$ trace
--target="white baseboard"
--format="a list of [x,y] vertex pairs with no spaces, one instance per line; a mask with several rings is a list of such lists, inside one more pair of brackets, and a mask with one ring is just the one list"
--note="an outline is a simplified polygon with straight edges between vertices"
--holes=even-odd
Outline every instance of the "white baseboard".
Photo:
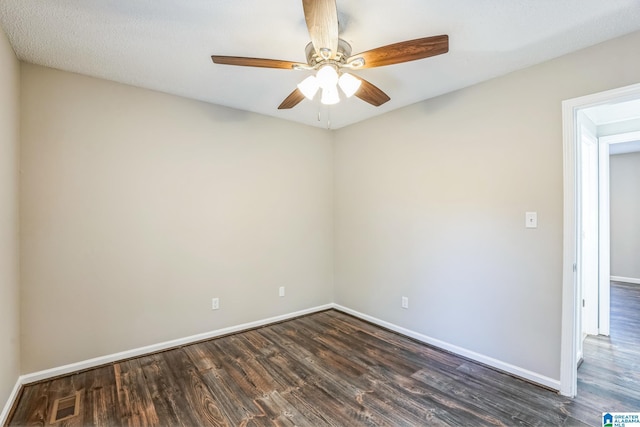
[[425,343],[459,355],[555,390],[560,390],[560,381],[539,374],[464,348],[433,338],[345,307],[334,303],[325,305],[221,329],[125,351],[57,367],[20,376],[13,391],[0,416],[0,425],[4,424],[22,385],[28,384],[88,369],[118,361],[145,355],[225,335],[255,328],[330,309],[335,309]]
[[334,304],[327,304],[325,305],[277,316],[234,326],[164,342],[95,358],[58,367],[32,373],[21,376],[22,384],[27,384],[103,365],[118,361],[153,353],[225,335],[255,328],[309,314],[333,308]]
[[377,325],[391,330],[425,343],[445,350],[478,362],[516,376],[558,391],[560,390],[560,381],[539,374],[510,364],[470,350],[430,337],[396,325],[339,305],[334,304],[334,308]]
[[628,283],[635,284],[640,284],[640,279],[635,278],[631,278],[618,276],[611,276],[610,279],[611,281],[615,281]]
[[22,377],[19,377],[12,391],[9,396],[9,398],[4,406],[4,407],[0,413],[0,426],[3,426],[7,424],[8,420],[9,413],[12,408],[14,403],[18,397],[18,394],[22,386]]

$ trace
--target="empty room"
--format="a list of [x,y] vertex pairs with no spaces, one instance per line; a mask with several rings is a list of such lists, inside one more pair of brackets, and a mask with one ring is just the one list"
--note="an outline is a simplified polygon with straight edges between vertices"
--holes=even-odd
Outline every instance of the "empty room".
[[0,10],[0,425],[109,426],[249,426],[604,425],[610,419],[631,422],[640,414],[640,239],[638,189],[640,114],[640,4],[636,0],[494,1],[477,2],[313,0],[159,1],[2,0]]

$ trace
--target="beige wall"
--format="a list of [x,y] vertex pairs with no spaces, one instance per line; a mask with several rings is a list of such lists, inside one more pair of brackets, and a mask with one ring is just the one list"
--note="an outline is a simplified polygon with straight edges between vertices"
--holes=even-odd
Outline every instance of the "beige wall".
[[18,277],[18,154],[19,124],[19,64],[3,32],[0,28],[0,230],[0,412],[7,400],[20,374],[19,298]]
[[640,152],[610,156],[610,217],[611,243],[610,247],[611,253],[611,275],[640,280]]
[[[332,147],[326,131],[270,118],[23,63],[22,80],[21,218],[22,222],[23,372],[31,372],[325,304],[333,301]],[[220,297],[220,311],[211,311],[211,297]],[[286,286],[286,298],[277,297],[279,286]]]
[[[338,131],[335,142],[336,303],[423,334],[559,381],[561,328],[563,167],[561,105],[563,100],[640,82],[640,57],[634,54],[640,42],[640,32],[466,89],[414,105]],[[525,211],[538,211],[539,228],[525,229]],[[409,310],[400,308],[401,296],[409,297]]]
[[[327,303],[331,301],[550,378],[559,379],[562,242],[562,100],[639,82],[640,58],[632,54],[640,41],[640,32],[436,99],[432,99],[332,133],[327,131],[26,64],[22,66],[21,218],[23,373],[43,369]],[[524,212],[538,211],[539,229],[524,229]],[[221,310],[210,311],[210,298],[221,297]],[[400,296],[409,296],[410,309],[400,309]],[[277,287],[287,286],[287,297],[277,298]]]

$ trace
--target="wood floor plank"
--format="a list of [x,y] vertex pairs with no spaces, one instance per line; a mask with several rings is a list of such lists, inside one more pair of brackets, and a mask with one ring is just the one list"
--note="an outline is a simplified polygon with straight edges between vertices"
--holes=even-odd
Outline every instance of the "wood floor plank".
[[[310,409],[310,402],[314,403],[314,415],[327,421],[322,425],[336,426],[359,425],[366,425],[368,424],[358,423],[356,419],[348,414],[350,400],[345,400],[345,396],[339,396],[332,392],[318,386],[319,382],[316,382],[289,390],[286,394],[287,397],[299,402],[306,402],[307,408]],[[356,407],[356,412],[361,408]]]
[[49,391],[51,387],[51,382],[25,387],[18,402],[17,408],[14,412],[12,419],[9,423],[10,426],[43,426],[47,423],[46,419],[49,413],[48,409],[51,402]]
[[[160,355],[152,355],[142,365],[146,384],[157,415],[159,420],[164,420],[169,425],[186,425],[180,414],[180,406],[185,404],[180,393],[170,380],[172,371],[166,368],[166,364]],[[161,373],[164,368],[169,372],[163,375]]]
[[208,364],[212,366],[219,366],[219,369],[209,369],[200,373],[203,382],[210,391],[213,400],[230,426],[245,425],[252,419],[264,417],[264,415],[259,407],[253,402],[253,398],[244,394],[240,386],[233,379],[234,373],[230,374],[230,371],[234,371],[236,368],[228,365],[235,363],[225,356],[223,348],[231,345],[230,340],[226,337],[221,340],[201,343],[211,355]]
[[281,426],[294,426],[305,427],[303,426],[313,427],[317,425],[320,420],[307,412],[303,412],[298,407],[275,391],[264,395],[256,400],[256,405],[257,403],[265,414],[265,418],[274,425]]
[[79,392],[81,397],[78,415],[54,426],[202,426],[423,426],[495,425],[500,426],[599,426],[602,411],[630,412],[640,410],[640,286],[612,282],[611,337],[588,337],[584,344],[584,361],[578,372],[578,397],[571,399],[472,361],[415,341],[335,310],[330,310],[251,330],[85,371],[23,387],[8,426],[49,426],[55,400]]
[[[488,411],[475,404],[475,393],[466,393],[467,389],[455,387],[452,381],[429,385],[419,380],[420,376],[404,377],[385,367],[381,367],[376,374],[375,378],[385,378],[383,382],[378,380],[375,392],[386,396],[394,402],[394,407],[398,408],[397,413],[401,410],[405,413],[411,414],[415,417],[421,417],[421,410],[430,409],[433,417],[441,418],[440,409],[447,408],[447,412],[452,414],[448,416],[454,416],[464,425],[502,425],[499,418],[495,417],[500,413],[492,408]],[[413,425],[421,425],[427,421],[423,420]],[[408,394],[413,399],[405,399]]]
[[319,379],[314,366],[307,364],[302,356],[308,354],[305,349],[295,347],[291,340],[283,336],[279,329],[264,328],[259,331],[264,337],[271,340],[277,347],[278,351],[268,358],[269,365],[273,378],[278,382],[280,392],[295,387],[301,387],[308,383],[313,383]]
[[135,427],[157,426],[161,425],[152,400],[149,389],[147,388],[144,373],[141,364],[146,359],[140,358],[125,361],[114,365],[114,373],[117,392],[118,407],[118,420],[113,420],[119,425],[124,425]]
[[[185,382],[185,372],[180,370],[176,377],[176,371],[180,369],[173,359],[167,360],[167,353],[160,353],[149,357],[141,364],[146,386],[149,391],[158,419],[170,425],[193,425],[197,423],[197,417],[191,417],[192,412],[187,397],[193,395],[185,393],[184,388],[189,386],[190,382]],[[176,352],[171,352],[171,354],[176,354]]]
[[85,414],[86,420],[92,420],[86,424],[108,427],[117,417],[116,407],[117,399],[117,392],[115,384],[115,378],[113,366],[104,366],[106,367],[97,368],[92,371],[92,376],[87,384]]

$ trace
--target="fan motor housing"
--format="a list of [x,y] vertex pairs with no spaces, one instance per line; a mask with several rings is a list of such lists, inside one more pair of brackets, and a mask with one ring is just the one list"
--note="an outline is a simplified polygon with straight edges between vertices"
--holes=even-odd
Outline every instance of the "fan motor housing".
[[352,50],[351,45],[342,39],[338,39],[338,48],[334,58],[326,59],[320,56],[316,51],[312,43],[307,44],[305,51],[307,62],[310,66],[315,68],[319,65],[326,63],[331,62],[337,65],[342,65],[346,64],[347,60],[351,54]]

